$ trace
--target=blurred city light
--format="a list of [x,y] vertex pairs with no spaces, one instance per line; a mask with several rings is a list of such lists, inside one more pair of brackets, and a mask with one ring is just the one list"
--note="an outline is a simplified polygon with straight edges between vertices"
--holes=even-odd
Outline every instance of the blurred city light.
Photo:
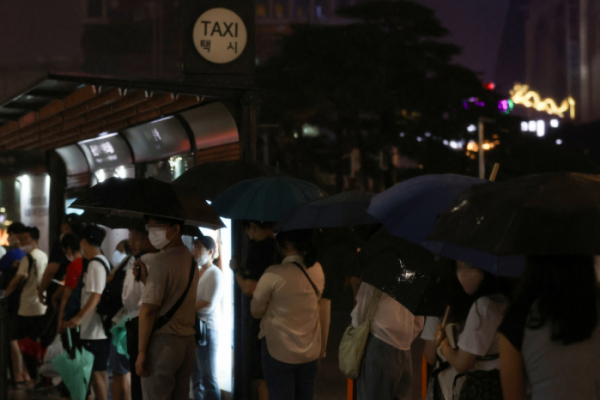
[[537,136],[539,137],[543,137],[545,134],[545,121],[541,120],[538,120],[537,123]]

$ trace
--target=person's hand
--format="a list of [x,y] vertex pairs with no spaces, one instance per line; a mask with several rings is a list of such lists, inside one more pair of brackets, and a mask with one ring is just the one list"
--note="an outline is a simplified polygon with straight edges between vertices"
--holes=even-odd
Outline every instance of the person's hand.
[[443,329],[441,325],[438,325],[436,329],[435,336],[434,335],[436,346],[439,347],[443,340],[446,339],[446,334],[444,328]]
[[62,322],[65,324],[63,329],[69,328],[73,328],[74,329],[81,325],[82,319],[81,317],[77,316],[66,322]]
[[134,263],[132,272],[137,281],[141,281],[145,283],[148,275],[148,271],[147,266],[140,260],[142,259],[137,259]]
[[239,268],[238,263],[236,258],[232,258],[230,261],[230,268],[234,273],[237,272],[238,266]]
[[38,290],[37,293],[38,298],[41,304],[46,304],[46,297],[44,296],[44,292],[40,290]]
[[149,374],[145,367],[146,367],[146,353],[144,352],[139,352],[135,366],[137,375],[141,377],[147,377],[150,375]]

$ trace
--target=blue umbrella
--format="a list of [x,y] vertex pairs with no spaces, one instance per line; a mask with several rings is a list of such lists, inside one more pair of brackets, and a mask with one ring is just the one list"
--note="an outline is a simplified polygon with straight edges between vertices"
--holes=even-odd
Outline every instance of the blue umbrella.
[[277,225],[275,229],[284,231],[288,230],[305,229],[346,227],[358,225],[374,224],[379,222],[374,217],[367,213],[367,209],[374,194],[351,191],[326,197],[297,207],[286,213]]
[[279,221],[285,213],[294,207],[303,204],[328,196],[321,188],[311,183],[293,178],[280,176],[272,176],[247,180],[238,183],[226,190],[216,198],[212,205],[219,215],[225,218],[258,221]]
[[525,260],[521,257],[497,257],[490,254],[464,247],[438,242],[430,242],[428,238],[434,227],[439,215],[465,190],[474,185],[484,184],[489,181],[477,178],[452,174],[444,175],[426,175],[410,179],[394,186],[373,198],[368,213],[374,216],[387,228],[390,233],[427,248],[437,254],[449,258],[456,259],[498,275],[517,276],[521,273]]

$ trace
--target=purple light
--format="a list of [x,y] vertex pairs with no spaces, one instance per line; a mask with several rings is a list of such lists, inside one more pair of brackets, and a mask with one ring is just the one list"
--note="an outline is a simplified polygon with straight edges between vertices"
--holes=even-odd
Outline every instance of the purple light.
[[463,103],[463,107],[467,110],[469,109],[469,106],[467,102],[465,100]]
[[507,99],[499,101],[498,106],[499,110],[503,112],[507,112],[509,109],[509,104]]

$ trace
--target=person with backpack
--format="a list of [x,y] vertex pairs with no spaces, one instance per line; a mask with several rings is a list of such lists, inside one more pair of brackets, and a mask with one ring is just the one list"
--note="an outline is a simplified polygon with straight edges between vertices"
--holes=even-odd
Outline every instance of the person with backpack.
[[[106,286],[97,307],[97,312],[102,318],[105,330],[109,331],[113,325],[119,323],[122,319],[127,317],[128,312],[123,303],[122,298],[124,283],[127,272],[131,267],[134,259],[129,249],[129,254],[124,254],[125,257],[113,257],[116,266],[111,271],[108,277]],[[130,361],[127,356],[118,352],[111,340],[110,345],[108,367],[111,372],[113,377],[112,390],[112,400],[129,400],[131,397],[131,386]],[[119,252],[119,247],[123,248],[127,241],[122,241],[119,244],[115,253]],[[127,244],[127,250],[130,248]]]
[[199,278],[199,272],[193,256],[182,240],[182,221],[150,217],[147,222],[148,237],[153,247],[162,251],[155,254],[147,254],[135,263],[134,271],[145,285],[145,289],[139,316],[139,338],[136,371],[142,378],[143,396],[145,400],[188,400],[191,376],[194,369],[196,344],[195,334],[196,314],[196,290]]
[[80,281],[82,285],[81,292],[81,310],[65,324],[65,328],[75,328],[80,327],[80,345],[94,355],[91,383],[97,400],[107,400],[109,383],[107,369],[109,350],[109,339],[105,331],[101,318],[96,309],[106,285],[106,281],[111,269],[109,261],[102,253],[100,247],[106,235],[106,231],[98,226],[91,225],[84,228],[80,243],[81,254],[89,261],[83,269]]
[[[7,228],[8,240],[10,247],[6,254],[0,260],[0,290],[6,290],[8,286],[17,273],[20,262],[25,256],[25,252],[20,249],[19,244],[19,236],[25,229],[25,225],[19,222],[14,222]],[[19,296],[13,295],[8,299],[8,321],[11,355],[13,371],[13,378],[16,383],[20,383],[31,380],[25,367],[17,339],[17,316],[19,305]]]
[[59,312],[59,322],[58,331],[61,332],[63,326],[65,308],[69,299],[74,291],[77,287],[83,268],[83,257],[80,248],[80,240],[74,233],[68,233],[60,240],[60,245],[67,259],[70,262],[67,268],[64,284],[64,288],[60,293],[60,301],[57,308]]

